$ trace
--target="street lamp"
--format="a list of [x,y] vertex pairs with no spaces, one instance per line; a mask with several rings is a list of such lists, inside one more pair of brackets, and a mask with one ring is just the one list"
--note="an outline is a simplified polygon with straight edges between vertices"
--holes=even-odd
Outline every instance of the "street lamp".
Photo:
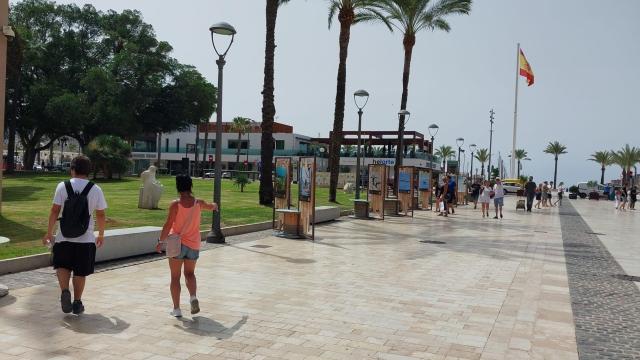
[[456,143],[458,147],[458,153],[457,170],[457,174],[459,177],[460,171],[460,156],[462,148],[462,147],[464,144],[464,138],[460,137],[456,139]]
[[363,109],[366,105],[369,99],[369,93],[365,90],[361,89],[354,92],[354,102],[358,110],[358,129],[357,152],[356,175],[356,181],[355,198],[360,200],[360,189],[361,181],[360,166],[360,162],[361,154],[360,156],[361,142],[361,123],[362,119]]
[[470,144],[469,147],[471,154],[470,172],[470,176],[473,184],[473,168],[474,152],[476,151],[477,147],[477,145],[475,144]]
[[[211,230],[207,235],[206,240],[209,243],[225,243],[225,238],[221,230],[220,219],[221,221],[221,175],[222,137],[222,115],[223,81],[223,68],[226,63],[225,58],[233,42],[236,32],[235,28],[226,22],[221,22],[213,25],[209,28],[211,35],[211,39],[214,50],[218,56],[216,63],[218,66],[218,88],[216,114],[217,114],[216,125],[215,173],[214,184],[214,201],[218,206],[218,210],[213,213],[213,218]],[[214,35],[231,36],[231,39],[225,51],[221,53],[216,47]]]
[[[431,137],[430,156],[430,168],[433,172],[434,167],[433,164],[434,139],[437,134],[439,130],[439,126],[436,124],[432,124],[428,126],[428,131]],[[430,210],[432,210],[433,203],[432,199],[433,193],[433,187],[431,186],[429,190],[430,194],[429,198]],[[434,179],[432,175],[430,180]]]
[[399,143],[398,148],[396,154],[396,160],[394,176],[394,183],[395,193],[398,197],[399,185],[399,169],[402,165],[404,153],[403,148],[404,147],[403,143],[404,129],[409,120],[410,112],[405,109],[403,109],[398,112],[399,121],[400,125],[399,138]]
[[491,178],[491,169],[492,149],[492,142],[493,128],[495,112],[492,108],[490,111],[490,136],[489,151],[489,155],[487,169],[487,179],[490,180]]

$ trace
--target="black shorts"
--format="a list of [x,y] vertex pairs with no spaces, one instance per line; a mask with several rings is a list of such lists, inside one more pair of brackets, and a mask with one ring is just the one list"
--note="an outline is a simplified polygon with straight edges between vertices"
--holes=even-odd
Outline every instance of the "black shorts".
[[96,247],[94,243],[77,243],[64,241],[57,243],[53,246],[53,269],[62,268],[72,271],[74,276],[87,276],[94,273],[94,268],[96,251]]

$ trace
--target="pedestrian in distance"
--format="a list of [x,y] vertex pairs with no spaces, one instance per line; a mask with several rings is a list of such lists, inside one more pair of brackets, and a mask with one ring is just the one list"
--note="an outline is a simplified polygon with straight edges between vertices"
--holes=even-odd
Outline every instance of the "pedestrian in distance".
[[197,314],[200,310],[199,302],[197,298],[197,283],[195,273],[196,263],[198,259],[201,241],[200,228],[201,210],[217,211],[217,204],[197,199],[193,196],[192,189],[193,185],[191,177],[187,175],[177,175],[176,180],[176,187],[180,197],[171,203],[166,221],[162,229],[156,250],[161,253],[162,244],[166,242],[170,235],[178,237],[179,245],[179,253],[175,256],[168,257],[171,278],[170,291],[173,303],[173,308],[169,315],[181,318],[182,314],[180,307],[181,277],[183,270],[185,281],[190,297],[191,314]]
[[448,195],[447,206],[447,210],[448,210],[450,214],[455,214],[455,206],[453,205],[457,205],[457,196],[456,198],[457,191],[457,184],[454,176],[449,176],[447,193]]
[[528,182],[525,185],[525,194],[527,199],[527,203],[526,208],[527,212],[531,212],[532,210],[534,198],[536,195],[536,189],[537,187],[535,182],[533,182],[533,178],[531,175]]
[[621,210],[626,211],[627,199],[627,192],[626,187],[622,187],[620,197],[620,208]]
[[443,177],[443,181],[441,189],[440,202],[440,212],[437,216],[443,216],[447,217],[448,215],[448,200],[449,196],[448,191],[449,176],[447,175]]
[[561,206],[562,205],[563,195],[563,194],[565,190],[563,181],[562,183],[561,181],[557,189],[557,199],[555,203],[553,204],[554,206],[558,204]]
[[547,181],[544,181],[542,188],[542,207],[548,207],[548,195],[550,191],[550,188]]
[[471,186],[471,198],[474,204],[474,209],[477,209],[477,205],[480,194],[480,193],[482,186],[478,181],[474,181],[472,185]]
[[555,205],[552,200],[553,200],[553,191],[554,183],[555,182],[551,181],[549,183],[547,195],[547,201],[548,207],[554,207]]
[[637,187],[635,186],[633,186],[629,192],[630,202],[629,206],[630,210],[635,210],[635,204],[637,201]]
[[539,209],[541,209],[542,199],[542,191],[543,185],[541,182],[536,189],[535,197],[536,199],[536,203],[534,206],[534,208]]
[[479,197],[479,201],[481,205],[483,218],[488,218],[490,217],[489,212],[489,206],[491,199],[491,194],[492,190],[490,182],[487,180],[485,180],[481,188]]
[[437,183],[435,192],[436,202],[436,206],[434,212],[440,213],[442,212],[441,207],[441,198],[442,194],[444,191],[444,178]]
[[[42,240],[43,244],[52,248],[52,261],[61,291],[60,300],[62,311],[79,315],[86,311],[82,302],[82,297],[86,282],[86,277],[94,273],[95,256],[97,247],[101,247],[104,241],[106,199],[100,187],[87,179],[91,171],[91,162],[86,156],[78,156],[72,160],[70,165],[71,179],[61,182],[57,186],[49,216],[47,232]],[[94,236],[94,212],[98,230],[98,236]],[[73,303],[69,285],[70,279],[73,286]],[[53,233],[59,218],[59,227],[54,237]]]
[[615,208],[617,211],[620,207],[621,203],[621,190],[620,188],[616,188],[614,193],[615,201]]
[[504,197],[505,195],[502,183],[500,178],[496,178],[496,183],[493,190],[494,194],[494,198],[495,215],[494,219],[498,219],[498,216],[503,219],[503,212],[502,212],[504,204]]

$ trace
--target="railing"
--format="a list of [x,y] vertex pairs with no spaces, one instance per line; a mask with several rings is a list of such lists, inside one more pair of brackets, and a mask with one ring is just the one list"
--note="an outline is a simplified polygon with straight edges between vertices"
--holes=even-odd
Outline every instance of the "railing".
[[[310,156],[314,155],[314,152],[310,150],[295,150],[292,149],[288,150],[274,150],[274,156]],[[166,154],[170,153],[173,154],[177,153],[184,154],[186,153],[186,148],[184,147],[179,148],[173,147],[166,148],[162,146],[161,153]],[[150,153],[155,154],[158,149],[150,149],[146,147],[134,147],[131,152],[144,153]],[[237,155],[237,150],[235,149],[222,149],[222,155]],[[261,155],[261,149],[248,149],[248,155],[257,156]],[[247,149],[240,149],[240,157],[247,157]],[[215,155],[215,148],[207,148],[207,154]],[[199,147],[197,152],[201,155],[203,152],[203,148]],[[315,155],[319,156],[321,155],[317,154]]]

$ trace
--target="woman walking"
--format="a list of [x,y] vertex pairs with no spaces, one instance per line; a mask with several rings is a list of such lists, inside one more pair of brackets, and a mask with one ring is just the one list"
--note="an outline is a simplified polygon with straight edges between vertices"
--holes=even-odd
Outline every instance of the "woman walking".
[[620,209],[621,201],[621,189],[619,188],[615,188],[614,194],[615,200],[615,208],[616,210]]
[[553,205],[559,204],[561,207],[562,203],[564,190],[564,183],[562,182],[561,181],[557,189],[557,199],[555,203]]
[[180,247],[180,252],[177,256],[168,258],[171,276],[170,290],[173,303],[173,309],[169,314],[176,317],[181,317],[180,300],[181,285],[180,280],[183,267],[186,286],[190,295],[191,314],[197,314],[200,310],[199,304],[196,294],[197,287],[195,273],[196,262],[199,256],[200,245],[201,241],[200,230],[201,210],[217,211],[217,205],[196,199],[192,193],[192,179],[187,175],[177,175],[176,180],[176,187],[180,197],[171,203],[168,216],[162,230],[156,250],[160,252],[161,248],[161,243],[166,242],[170,235],[179,235]]
[[541,182],[536,189],[535,197],[537,202],[536,203],[534,207],[534,208],[539,209],[541,209],[542,197],[542,188],[543,184]]
[[626,211],[627,197],[628,194],[627,193],[626,187],[623,187],[621,191],[620,200],[620,209],[624,211]]
[[482,217],[485,218],[485,214],[486,214],[486,218],[489,218],[489,212],[490,194],[492,190],[491,187],[489,180],[485,180],[481,189],[478,201],[481,205],[482,211]]

